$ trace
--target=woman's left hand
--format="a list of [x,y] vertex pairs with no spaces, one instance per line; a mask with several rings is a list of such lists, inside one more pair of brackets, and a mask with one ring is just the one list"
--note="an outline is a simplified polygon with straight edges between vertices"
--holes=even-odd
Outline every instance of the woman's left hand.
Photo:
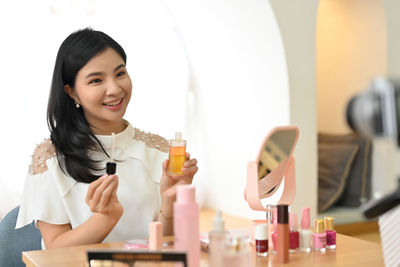
[[186,151],[186,160],[182,169],[183,175],[179,176],[174,176],[168,175],[167,171],[168,165],[168,160],[165,160],[162,165],[163,172],[162,174],[160,186],[161,195],[162,199],[161,208],[162,215],[168,218],[173,217],[173,211],[172,206],[176,199],[176,186],[183,184],[191,184],[194,176],[198,169],[197,165],[198,161],[194,158],[190,160],[190,154]]

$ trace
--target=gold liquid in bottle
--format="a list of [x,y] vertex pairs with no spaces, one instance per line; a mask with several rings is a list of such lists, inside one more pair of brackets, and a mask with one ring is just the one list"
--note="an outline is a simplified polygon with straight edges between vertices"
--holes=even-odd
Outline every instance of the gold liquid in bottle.
[[178,176],[183,175],[182,169],[186,158],[185,153],[186,155],[186,141],[182,139],[182,133],[178,132],[176,132],[175,137],[175,139],[170,140],[169,149],[169,157],[168,174],[171,175]]

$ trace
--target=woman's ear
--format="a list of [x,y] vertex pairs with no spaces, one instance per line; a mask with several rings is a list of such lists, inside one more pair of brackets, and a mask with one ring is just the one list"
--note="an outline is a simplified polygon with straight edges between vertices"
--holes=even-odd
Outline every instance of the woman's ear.
[[69,86],[71,85],[68,84],[64,85],[64,90],[71,98],[75,100],[74,94],[73,93],[73,89]]
[[80,101],[77,99],[80,99],[76,96],[75,96],[73,88],[71,88],[71,86],[67,84],[65,86],[64,84],[64,89],[67,94],[72,98],[70,99],[73,99],[77,105],[80,105]]

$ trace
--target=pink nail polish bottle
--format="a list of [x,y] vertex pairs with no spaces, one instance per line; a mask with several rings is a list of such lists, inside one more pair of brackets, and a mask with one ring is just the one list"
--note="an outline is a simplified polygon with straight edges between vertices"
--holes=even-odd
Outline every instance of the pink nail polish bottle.
[[290,227],[289,240],[289,253],[298,253],[300,250],[300,237],[299,232],[297,228],[297,214],[295,213],[290,212],[289,215],[289,223]]
[[324,230],[324,221],[321,219],[317,219],[316,218],[315,223],[313,238],[313,249],[318,252],[325,253],[326,251],[326,234]]
[[275,254],[277,250],[277,235],[278,237],[277,228],[278,230],[277,223],[277,208],[275,207],[273,211],[273,231],[271,235],[273,248],[273,253]]
[[334,219],[335,218],[328,216],[324,218],[325,231],[327,236],[327,248],[331,250],[335,250],[336,248],[336,232],[334,229]]
[[267,219],[268,227],[268,242],[269,248],[273,249],[272,236],[273,230],[274,232],[273,219],[273,213],[274,207],[272,205],[268,205]]
[[199,221],[199,207],[195,200],[195,187],[192,185],[179,185],[177,188],[176,202],[174,204],[174,234],[175,238],[174,245],[174,249],[182,251],[187,251],[188,255],[188,267],[200,267],[200,244]]

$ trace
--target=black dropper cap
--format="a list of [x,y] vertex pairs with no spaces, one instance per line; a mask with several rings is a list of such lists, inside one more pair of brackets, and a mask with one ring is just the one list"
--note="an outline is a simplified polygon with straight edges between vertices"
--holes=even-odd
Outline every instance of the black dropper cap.
[[115,174],[116,172],[116,163],[114,162],[107,162],[106,166],[106,170],[107,174],[112,175],[110,174]]
[[288,224],[289,220],[288,205],[284,205],[282,204],[277,206],[277,214],[278,216],[277,220],[278,224]]

